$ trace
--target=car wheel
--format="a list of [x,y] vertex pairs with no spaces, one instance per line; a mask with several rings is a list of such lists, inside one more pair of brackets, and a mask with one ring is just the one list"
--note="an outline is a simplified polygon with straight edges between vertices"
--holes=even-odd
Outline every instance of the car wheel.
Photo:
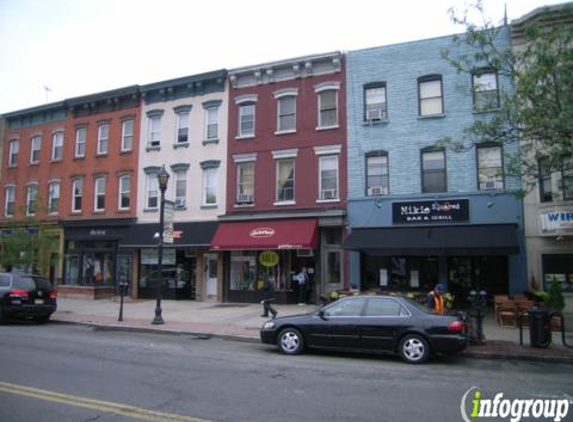
[[293,328],[287,328],[280,332],[278,339],[278,347],[281,352],[286,354],[293,355],[301,353],[304,347],[304,341],[301,334],[297,329]]
[[414,334],[408,334],[400,340],[399,351],[400,356],[405,362],[417,364],[422,363],[428,359],[430,350],[428,343],[422,336]]

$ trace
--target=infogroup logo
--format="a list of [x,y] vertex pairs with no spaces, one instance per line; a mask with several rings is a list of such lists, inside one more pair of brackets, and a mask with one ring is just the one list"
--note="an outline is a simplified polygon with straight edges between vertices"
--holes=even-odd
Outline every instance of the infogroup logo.
[[[507,419],[513,422],[519,422],[524,418],[531,418],[549,420],[556,422],[560,422],[563,418],[567,416],[571,402],[567,399],[508,399],[500,392],[496,394],[493,399],[486,399],[482,397],[482,393],[479,388],[474,386],[467,390],[462,397],[460,408],[461,415],[464,422],[474,422],[488,418]],[[469,415],[467,409],[471,409]]]

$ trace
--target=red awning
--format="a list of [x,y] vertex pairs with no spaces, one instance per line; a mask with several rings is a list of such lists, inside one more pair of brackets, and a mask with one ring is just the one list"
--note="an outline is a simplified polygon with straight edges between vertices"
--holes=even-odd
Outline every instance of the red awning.
[[313,219],[300,220],[262,221],[251,222],[230,223],[220,223],[216,233],[211,243],[211,249],[218,250],[252,250],[275,249],[315,249],[317,246],[317,220]]

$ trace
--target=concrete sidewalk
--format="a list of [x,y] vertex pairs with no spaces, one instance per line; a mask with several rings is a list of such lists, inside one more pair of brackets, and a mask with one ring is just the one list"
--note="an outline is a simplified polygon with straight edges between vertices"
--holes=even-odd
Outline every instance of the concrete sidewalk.
[[[157,332],[203,336],[211,336],[239,340],[259,342],[259,328],[267,320],[261,317],[262,304],[245,304],[205,302],[162,300],[163,325],[150,324],[155,315],[155,300],[137,300],[125,299],[123,310],[123,322],[118,321],[120,305],[119,298],[108,300],[90,300],[58,298],[58,310],[52,317],[52,321],[82,324],[106,329]],[[553,332],[553,343],[547,348],[543,349],[530,347],[528,329],[523,330],[523,347],[519,343],[519,330],[514,328],[499,328],[492,315],[488,315],[484,321],[484,332],[487,340],[485,345],[472,345],[464,352],[464,356],[480,358],[519,359],[573,363],[573,348],[567,348],[562,344],[561,333]],[[281,316],[312,312],[316,309],[315,305],[300,306],[296,305],[275,305]],[[568,344],[573,346],[573,337],[570,333],[566,338]]]

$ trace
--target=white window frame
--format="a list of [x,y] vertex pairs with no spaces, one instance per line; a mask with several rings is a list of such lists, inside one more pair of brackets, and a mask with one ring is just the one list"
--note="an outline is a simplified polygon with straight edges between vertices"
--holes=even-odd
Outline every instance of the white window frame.
[[135,123],[134,119],[130,118],[131,119],[126,119],[122,121],[122,129],[121,152],[125,152],[133,150],[133,145],[134,131]]
[[77,158],[81,158],[85,157],[86,153],[87,137],[87,128],[81,127],[76,129],[76,133],[75,156]]
[[[190,128],[190,111],[181,111],[176,113],[177,124],[176,131],[176,137],[175,144],[189,144]],[[185,130],[185,140],[183,141],[180,140],[180,136],[179,134],[181,130]]]
[[40,162],[41,148],[41,146],[42,140],[40,135],[34,135],[31,139],[30,160],[30,164],[36,164]]
[[[36,215],[38,208],[38,183],[31,183],[27,185],[26,196],[26,216],[32,216]],[[31,207],[33,203],[34,207]]]
[[[219,139],[219,114],[220,106],[212,106],[214,107],[209,107],[205,109],[205,128],[204,139],[207,141],[214,141]],[[209,128],[214,126],[215,128],[214,135],[209,136]],[[214,116],[214,118],[211,117]]]
[[98,155],[104,155],[108,154],[109,148],[109,133],[110,127],[109,123],[103,123],[98,126],[97,154]]
[[[106,176],[99,176],[94,179],[94,212],[100,212],[105,211],[106,184]],[[99,206],[99,200],[102,198],[103,206]]]
[[[207,206],[209,207],[213,206],[217,206],[217,171],[218,169],[214,167],[203,169],[203,181],[202,188],[203,186],[202,202],[203,206]],[[212,192],[214,197],[214,202],[208,202],[209,196]],[[210,181],[213,184],[209,184]]]
[[[504,189],[503,148],[499,145],[492,145],[488,146],[481,146],[476,148],[478,176],[478,190],[497,190]],[[487,156],[488,152],[497,151],[498,153],[498,157]],[[499,174],[490,175],[491,169],[498,169]]]
[[[298,88],[287,88],[275,92],[274,97],[277,103],[277,121],[276,130],[275,134],[296,133],[297,129],[297,104]],[[294,126],[290,128],[285,128],[281,127],[282,117],[293,116],[294,118]],[[292,99],[294,107],[292,112],[286,114],[283,110],[284,104],[283,102],[288,99]]]
[[[80,178],[81,179],[74,179],[72,182],[72,194],[71,213],[81,213],[83,206],[83,200],[84,180]],[[80,208],[76,207],[78,199],[80,203]]]
[[[16,188],[14,185],[10,185],[5,187],[5,198],[4,213],[5,217],[13,217],[15,214],[15,196]],[[12,204],[11,208],[10,204]]]
[[61,197],[61,181],[50,181],[48,184],[48,213],[53,215],[54,214],[58,214],[59,210],[59,206]]
[[[178,170],[174,172],[174,190],[175,208],[183,209],[187,205],[179,205],[182,203],[179,201],[183,201],[182,204],[186,204],[187,194],[187,170]],[[181,183],[183,184],[183,196],[178,195],[178,191],[182,188],[178,185]]]
[[[123,175],[119,176],[118,185],[118,210],[129,210],[131,205],[131,175]],[[123,206],[122,198],[127,197],[128,206]],[[128,184],[127,189],[124,188],[124,182],[126,179]]]
[[162,115],[155,115],[148,118],[148,139],[147,148],[160,148],[161,144],[161,125]]
[[11,141],[10,139],[9,150],[9,158],[8,167],[16,167],[18,163],[19,151],[19,145],[20,143],[18,139],[12,139]]
[[[318,125],[316,130],[338,129],[340,120],[339,117],[340,110],[339,106],[339,98],[340,82],[327,82],[315,86],[315,92],[317,95],[317,117]],[[323,110],[323,94],[333,91],[335,95],[335,123],[327,125],[323,122],[323,111],[328,111],[332,110],[330,109]]]
[[[146,179],[146,203],[145,209],[152,210],[159,210],[160,201],[160,197],[158,177],[157,173],[148,173]],[[150,203],[152,199],[155,199],[156,205],[152,206]]]
[[63,159],[64,131],[55,131],[52,136],[52,158],[51,156],[52,161],[60,161]]

